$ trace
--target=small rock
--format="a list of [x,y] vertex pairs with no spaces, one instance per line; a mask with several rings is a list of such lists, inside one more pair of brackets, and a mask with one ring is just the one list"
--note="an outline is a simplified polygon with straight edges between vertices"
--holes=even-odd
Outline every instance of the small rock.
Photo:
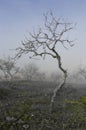
[[29,127],[29,125],[28,124],[24,124],[23,127],[24,129],[28,129]]

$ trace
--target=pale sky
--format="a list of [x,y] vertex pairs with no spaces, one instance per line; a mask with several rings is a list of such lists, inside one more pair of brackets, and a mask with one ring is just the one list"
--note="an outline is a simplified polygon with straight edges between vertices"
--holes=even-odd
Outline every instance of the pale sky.
[[[64,67],[70,71],[71,69],[75,68],[79,65],[81,64],[86,65],[86,20],[86,0],[0,0],[0,58],[4,56],[11,55],[11,56],[14,55],[14,52],[10,51],[10,49],[14,49],[20,45],[21,45],[21,40],[24,40],[24,35],[28,36],[28,32],[31,32],[33,29],[34,28],[38,26],[42,26],[44,21],[43,14],[50,10],[52,10],[54,15],[58,18],[61,17],[65,19],[68,22],[77,23],[76,27],[75,28],[70,35],[71,40],[72,38],[76,39],[75,44],[75,46],[66,50],[63,48],[60,49],[60,53],[62,57]],[[41,69],[47,71],[57,70],[57,63],[53,60],[48,58],[44,61],[40,60],[36,61],[33,61],[32,59],[32,62],[36,62],[39,65],[41,65]],[[20,58],[20,62],[27,62],[25,61],[31,62],[31,60],[29,61],[28,56],[24,56],[21,60]]]

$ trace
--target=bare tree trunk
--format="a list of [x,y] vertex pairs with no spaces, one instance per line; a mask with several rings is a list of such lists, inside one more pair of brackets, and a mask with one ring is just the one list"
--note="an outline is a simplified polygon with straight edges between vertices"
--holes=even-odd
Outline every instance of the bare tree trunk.
[[55,99],[57,95],[58,90],[62,88],[64,87],[62,86],[64,86],[66,82],[66,78],[64,79],[63,80],[59,85],[57,85],[53,92],[53,94],[51,98],[50,108],[49,109],[49,113],[51,113],[53,109]]
[[49,111],[51,113],[53,109],[55,99],[57,95],[58,90],[63,88],[66,82],[67,76],[67,71],[62,67],[61,58],[57,52],[53,49],[53,50],[56,54],[59,67],[59,68],[62,72],[64,74],[63,77],[64,75],[63,80],[59,85],[57,85],[53,92],[53,94],[51,98],[51,101]]

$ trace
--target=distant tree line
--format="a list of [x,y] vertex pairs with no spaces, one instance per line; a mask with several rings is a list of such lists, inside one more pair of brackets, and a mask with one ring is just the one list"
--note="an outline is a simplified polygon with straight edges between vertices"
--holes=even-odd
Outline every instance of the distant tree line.
[[2,80],[7,81],[21,80],[36,81],[48,81],[46,80],[53,82],[60,81],[58,80],[62,77],[61,76],[59,73],[53,72],[49,75],[51,76],[47,76],[45,72],[41,72],[39,66],[38,66],[34,63],[27,63],[24,65],[22,66],[24,67],[17,66],[17,61],[12,58],[9,56],[8,57],[2,58],[0,60],[0,81],[4,81]]

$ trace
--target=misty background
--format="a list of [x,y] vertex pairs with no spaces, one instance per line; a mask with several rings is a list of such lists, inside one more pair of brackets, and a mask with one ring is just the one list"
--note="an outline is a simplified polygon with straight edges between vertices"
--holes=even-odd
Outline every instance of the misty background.
[[[32,32],[33,30],[37,30],[39,26],[43,26],[44,24],[44,19],[43,14],[50,10],[52,10],[56,18],[63,18],[66,22],[70,22],[76,25],[72,31],[68,36],[70,37],[70,39],[74,40],[74,46],[71,48],[70,46],[67,50],[65,49],[61,46],[59,46],[59,52],[62,58],[62,62],[65,69],[66,68],[68,71],[70,80],[71,73],[75,73],[73,74],[77,76],[74,79],[76,83],[77,79],[81,83],[80,79],[82,79],[82,83],[86,81],[85,80],[82,75],[78,77],[77,74],[78,68],[86,65],[86,59],[85,61],[86,55],[86,40],[85,36],[86,32],[86,25],[85,27],[86,19],[86,13],[85,15],[86,9],[86,1],[84,0],[83,1],[79,0],[71,0],[73,1],[65,0],[66,1],[58,0],[32,0],[14,0],[16,1],[8,0],[10,1],[4,0],[0,0],[0,59],[9,55],[13,58],[16,52],[13,50],[21,45],[21,41],[25,39],[25,37],[29,38],[29,32]],[[45,72],[48,76],[54,72],[58,72],[58,70],[57,61],[53,61],[55,60],[49,57],[48,56],[45,60],[39,59],[33,60],[35,59],[30,60],[28,57],[28,55],[24,55],[21,59],[18,60],[17,65],[22,67],[27,63],[33,63],[37,65],[40,69],[41,72]]]

